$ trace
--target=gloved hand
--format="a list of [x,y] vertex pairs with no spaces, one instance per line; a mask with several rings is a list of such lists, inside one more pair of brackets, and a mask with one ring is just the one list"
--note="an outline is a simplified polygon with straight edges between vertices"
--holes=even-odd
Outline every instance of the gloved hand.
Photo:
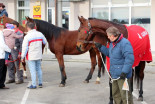
[[121,79],[125,79],[126,78],[126,74],[125,73],[121,73],[120,78]]
[[95,46],[100,49],[102,46],[103,45],[99,43],[95,43]]

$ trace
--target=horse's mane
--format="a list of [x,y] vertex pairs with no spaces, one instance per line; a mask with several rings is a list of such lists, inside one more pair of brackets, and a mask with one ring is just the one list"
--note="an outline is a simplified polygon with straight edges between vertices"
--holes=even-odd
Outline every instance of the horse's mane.
[[94,18],[88,18],[88,20],[97,20],[103,22],[107,22],[105,23],[112,24],[113,26],[117,26],[115,25],[119,26],[123,26],[123,25],[118,23],[107,20]]
[[[105,24],[105,27],[112,26],[114,26],[118,28],[121,32],[122,33],[125,35],[123,36],[127,38],[128,36],[128,32],[125,26],[125,25],[118,23],[117,23],[110,21],[102,19],[90,18],[87,19],[90,20],[94,20],[95,22],[95,20],[99,22],[99,23],[103,22],[101,23]],[[101,26],[101,28],[102,28],[102,27]]]
[[47,40],[52,38],[53,37],[56,39],[60,36],[62,31],[66,31],[66,29],[59,27],[56,26],[45,21],[41,20],[33,19],[33,20],[35,23],[37,27],[37,30],[43,33],[45,36]]

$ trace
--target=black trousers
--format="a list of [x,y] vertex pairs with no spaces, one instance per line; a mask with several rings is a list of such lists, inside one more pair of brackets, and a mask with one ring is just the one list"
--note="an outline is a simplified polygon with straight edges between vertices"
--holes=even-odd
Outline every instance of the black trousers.
[[5,87],[5,83],[4,85],[6,78],[6,76],[7,68],[5,64],[5,59],[0,59],[0,88]]

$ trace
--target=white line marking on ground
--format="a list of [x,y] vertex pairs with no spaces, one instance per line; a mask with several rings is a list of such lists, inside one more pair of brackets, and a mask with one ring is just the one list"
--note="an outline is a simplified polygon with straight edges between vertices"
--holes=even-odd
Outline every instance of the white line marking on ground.
[[[26,89],[25,93],[22,99],[21,104],[26,104],[27,99],[30,91],[30,89]],[[31,83],[30,81],[28,84],[28,87]]]
[[[138,95],[133,92],[132,91],[132,95],[137,99],[138,99]],[[143,104],[148,104],[144,101],[140,102]]]

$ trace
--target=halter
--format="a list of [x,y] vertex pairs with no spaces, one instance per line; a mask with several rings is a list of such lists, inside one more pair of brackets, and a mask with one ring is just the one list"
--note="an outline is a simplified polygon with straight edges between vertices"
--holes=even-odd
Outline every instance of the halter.
[[87,34],[86,38],[83,40],[77,40],[84,43],[96,43],[93,41],[87,41],[88,38],[90,34],[93,34],[91,25],[88,19],[88,26],[89,28],[86,27],[85,33]]

